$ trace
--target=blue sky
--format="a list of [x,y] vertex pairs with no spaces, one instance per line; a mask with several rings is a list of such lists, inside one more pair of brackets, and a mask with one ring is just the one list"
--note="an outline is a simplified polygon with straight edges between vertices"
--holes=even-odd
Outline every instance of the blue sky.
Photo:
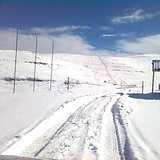
[[88,52],[121,54],[126,53],[138,54],[141,53],[159,53],[160,47],[160,0],[0,0],[0,49],[10,49],[14,48],[14,37],[17,28],[20,32],[21,36],[21,43],[19,47],[26,50],[34,49],[33,43],[35,34],[39,36],[39,41],[40,45],[39,50],[43,52],[49,52],[50,41],[54,40],[57,45],[56,51],[59,52],[86,53]]

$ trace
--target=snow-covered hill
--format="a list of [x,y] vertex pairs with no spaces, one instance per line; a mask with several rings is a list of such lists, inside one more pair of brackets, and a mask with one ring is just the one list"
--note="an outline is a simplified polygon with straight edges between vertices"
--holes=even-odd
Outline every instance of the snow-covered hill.
[[[159,55],[118,56],[98,56],[90,55],[60,54],[54,54],[53,67],[53,76],[52,91],[49,90],[50,84],[51,62],[51,55],[47,54],[38,54],[37,62],[36,83],[35,93],[33,90],[34,58],[35,54],[27,51],[18,51],[17,71],[16,82],[16,94],[13,94],[13,84],[14,62],[15,51],[8,50],[0,50],[0,97],[1,101],[0,108],[0,150],[2,154],[22,155],[32,157],[34,156],[46,158],[69,159],[157,159],[160,155],[159,149],[160,147],[160,127],[158,126],[160,109],[160,95],[158,89],[158,85],[160,82],[160,73],[156,73],[155,80],[155,94],[150,94],[152,77],[151,64],[153,59],[160,59]],[[142,94],[141,86],[143,80],[144,82],[144,94]],[[68,85],[68,76],[69,78],[69,90],[67,89]]]

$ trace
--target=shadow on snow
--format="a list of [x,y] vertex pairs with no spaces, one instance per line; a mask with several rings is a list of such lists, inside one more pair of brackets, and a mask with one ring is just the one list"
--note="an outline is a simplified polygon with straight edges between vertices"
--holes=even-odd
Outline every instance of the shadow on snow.
[[139,99],[152,100],[160,100],[160,93],[149,93],[145,94],[137,93],[129,93],[129,95],[128,93],[129,97]]

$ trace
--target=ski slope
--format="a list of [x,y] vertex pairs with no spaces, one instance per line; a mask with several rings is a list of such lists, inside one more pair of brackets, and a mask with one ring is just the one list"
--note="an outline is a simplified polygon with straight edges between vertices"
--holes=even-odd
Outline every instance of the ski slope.
[[[67,160],[71,159],[84,160],[96,159],[100,160],[121,159],[158,159],[160,156],[160,133],[159,121],[160,105],[160,95],[158,89],[160,74],[156,74],[155,81],[155,93],[151,95],[151,80],[152,76],[151,63],[153,59],[159,59],[159,55],[109,56],[79,55],[71,54],[54,54],[53,67],[53,76],[52,91],[49,90],[50,83],[51,61],[51,56],[47,54],[38,54],[36,78],[37,78],[35,92],[33,90],[34,53],[26,51],[18,51],[16,90],[16,94],[13,93],[14,51],[8,50],[0,50],[0,64],[1,68],[0,73],[0,97],[1,101],[0,110],[0,149],[1,155],[16,155],[26,157],[33,157],[47,159],[63,159]],[[142,94],[141,86],[143,80],[144,82],[144,94]],[[68,76],[70,81],[69,91],[67,84]]]

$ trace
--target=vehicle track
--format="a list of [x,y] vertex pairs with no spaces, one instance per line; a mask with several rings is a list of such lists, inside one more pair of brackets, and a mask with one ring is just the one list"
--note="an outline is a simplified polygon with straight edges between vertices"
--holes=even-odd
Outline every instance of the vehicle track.
[[118,136],[116,131],[117,131],[114,121],[114,114],[112,113],[112,109],[115,103],[119,97],[119,95],[117,95],[110,99],[110,101],[108,103],[106,109],[105,107],[105,112],[102,121],[102,125],[103,127],[101,133],[101,138],[100,146],[99,160],[119,160],[121,156],[119,151]]
[[[120,158],[123,153],[119,152],[119,146],[118,142],[119,138],[114,121],[114,114],[112,113],[112,109],[117,100],[119,96],[115,94],[111,95],[99,94],[101,95],[96,95],[92,96],[92,95],[85,97],[81,97],[81,100],[77,99],[63,105],[65,111],[72,107],[73,112],[67,112],[67,119],[65,114],[59,119],[61,122],[54,121],[54,118],[48,122],[52,123],[50,128],[38,136],[27,146],[20,152],[20,156],[21,155],[29,157],[34,157],[46,159],[63,159],[68,160],[72,159],[77,160],[91,160],[89,159],[96,160],[116,160],[120,159]],[[73,106],[77,104],[79,106]],[[25,140],[22,144],[24,145]]]
[[89,129],[92,122],[91,116],[90,113],[96,108],[94,108],[96,105],[101,99],[102,98],[95,98],[94,100],[86,105],[82,106],[67,119],[67,120],[58,130],[51,138],[47,143],[47,145],[37,152],[36,156],[41,157],[53,158],[62,159],[73,159],[79,157],[80,159],[83,150],[87,135],[88,135]]
[[[116,100],[108,96],[102,96],[95,98],[87,104],[77,109],[59,128],[49,139],[45,144],[34,153],[34,157],[44,158],[63,159],[67,160],[72,159],[79,160],[83,159],[85,160],[90,159],[94,160],[95,159],[99,160],[106,159],[119,159],[119,155],[116,134],[111,111],[112,103]],[[102,122],[107,120],[106,126],[107,130],[102,135],[102,132],[104,125]],[[37,149],[36,145],[30,147],[24,152],[28,151],[29,152],[35,148]],[[102,154],[101,150],[102,142],[104,151]],[[108,134],[107,138],[102,136]],[[41,137],[43,142],[44,137],[45,136]],[[100,155],[105,154],[105,156]]]
[[[86,105],[85,103],[77,109],[69,116],[68,117],[65,121],[62,118],[62,122],[60,122],[57,126],[57,123],[55,127],[54,122],[53,123],[53,127],[49,129],[43,134],[41,136],[37,137],[37,139],[32,142],[32,144],[27,147],[28,148],[24,150],[22,154],[23,155],[31,157],[34,157],[39,154],[37,153],[39,152],[48,145],[51,139],[59,133],[67,121],[71,121],[70,120],[74,114],[76,112],[87,105],[88,105],[93,102],[94,102],[96,98],[87,98],[90,100],[86,101]],[[69,104],[73,102],[73,101],[70,102],[66,104],[68,105]],[[67,109],[65,106],[67,106],[65,105],[62,106]],[[75,99],[77,100],[73,100],[76,101],[80,99]],[[86,99],[87,95],[86,97],[84,97]],[[80,97],[80,98],[84,98],[82,97]],[[64,118],[65,120],[65,117]]]

